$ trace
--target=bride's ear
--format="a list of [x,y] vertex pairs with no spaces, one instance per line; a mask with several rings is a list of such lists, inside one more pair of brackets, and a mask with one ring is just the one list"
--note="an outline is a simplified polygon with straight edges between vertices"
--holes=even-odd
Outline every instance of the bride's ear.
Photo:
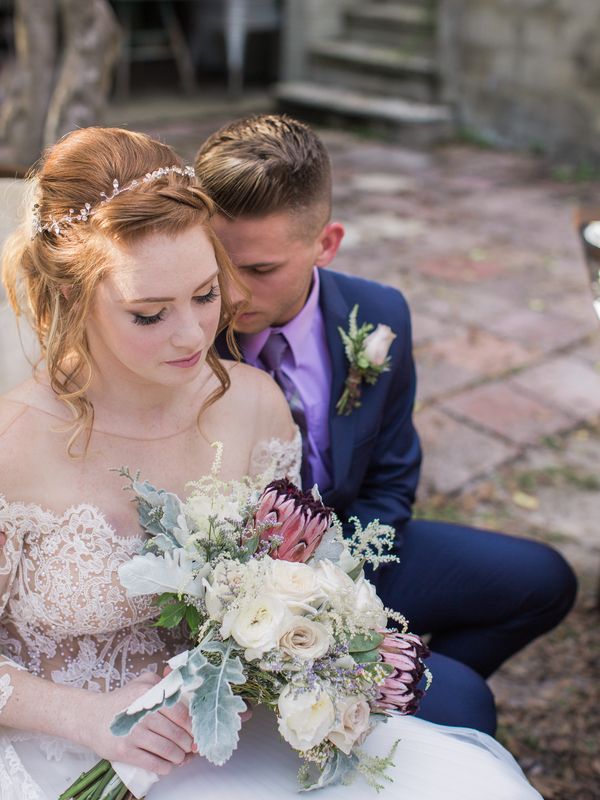
[[320,267],[327,267],[336,256],[345,232],[344,227],[340,222],[329,222],[323,229],[317,241],[317,255],[315,259],[315,264]]

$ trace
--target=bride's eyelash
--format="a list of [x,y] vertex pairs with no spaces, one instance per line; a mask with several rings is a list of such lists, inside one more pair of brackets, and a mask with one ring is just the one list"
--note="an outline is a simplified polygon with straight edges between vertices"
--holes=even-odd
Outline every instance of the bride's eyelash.
[[133,323],[137,325],[149,325],[154,324],[162,320],[164,315],[164,309],[158,313],[154,315],[148,316],[141,315],[133,313]]
[[[146,316],[138,314],[133,314],[133,322],[137,325],[151,325],[160,322],[164,316],[165,309],[163,309],[155,315]],[[214,302],[219,296],[218,286],[216,285],[211,287],[208,293],[194,297],[194,301],[199,304],[204,304]]]
[[213,285],[207,294],[203,295],[196,296],[194,299],[196,303],[203,304],[212,302],[219,297],[218,285]]

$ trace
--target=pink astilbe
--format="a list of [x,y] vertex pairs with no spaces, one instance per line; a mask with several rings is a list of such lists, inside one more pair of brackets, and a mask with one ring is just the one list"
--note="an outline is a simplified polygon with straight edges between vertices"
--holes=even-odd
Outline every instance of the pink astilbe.
[[270,482],[259,499],[259,506],[254,518],[255,525],[261,528],[260,541],[276,541],[277,545],[270,554],[275,559],[298,562],[306,562],[317,548],[330,524],[332,511],[314,498],[311,492],[303,492],[287,479]]
[[394,666],[394,671],[385,680],[380,689],[380,696],[374,704],[374,710],[386,713],[394,713],[404,715],[414,714],[418,710],[419,702],[424,693],[422,689],[416,687],[426,671],[422,660],[430,654],[428,649],[417,634],[394,632],[381,630],[385,637],[378,649],[383,662]]

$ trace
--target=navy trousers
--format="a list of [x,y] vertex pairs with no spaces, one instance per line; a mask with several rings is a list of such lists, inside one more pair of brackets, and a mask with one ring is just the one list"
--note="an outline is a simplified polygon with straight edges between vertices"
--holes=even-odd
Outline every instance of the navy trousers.
[[385,565],[371,574],[383,603],[407,616],[411,632],[430,635],[429,646],[433,653],[428,663],[435,679],[418,715],[439,723],[471,726],[490,733],[495,726],[492,697],[484,680],[507,659],[537,637],[555,627],[573,606],[578,584],[572,569],[558,552],[547,545],[527,539],[442,522],[415,520],[406,524],[400,532],[403,542],[398,553],[402,563]]

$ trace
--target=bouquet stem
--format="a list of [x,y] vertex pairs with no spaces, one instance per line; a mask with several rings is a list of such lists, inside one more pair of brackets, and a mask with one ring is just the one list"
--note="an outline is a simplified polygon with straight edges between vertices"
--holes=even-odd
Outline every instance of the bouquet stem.
[[134,796],[122,782],[117,775],[110,762],[106,760],[102,760],[89,770],[81,775],[65,792],[61,794],[58,800],[137,800]]

